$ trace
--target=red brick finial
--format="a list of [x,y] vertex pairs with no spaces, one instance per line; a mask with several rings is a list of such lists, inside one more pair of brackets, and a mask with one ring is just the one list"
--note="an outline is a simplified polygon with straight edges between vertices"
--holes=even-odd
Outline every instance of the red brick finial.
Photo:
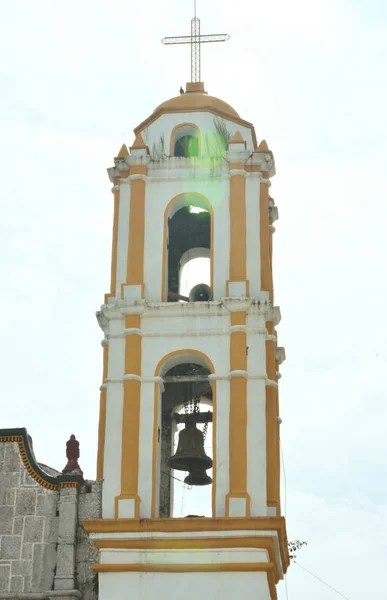
[[63,474],[67,474],[72,472],[77,471],[82,475],[84,474],[80,467],[78,463],[78,459],[80,455],[79,447],[79,443],[76,439],[75,435],[72,434],[66,444],[66,456],[68,461],[65,467],[62,472]]

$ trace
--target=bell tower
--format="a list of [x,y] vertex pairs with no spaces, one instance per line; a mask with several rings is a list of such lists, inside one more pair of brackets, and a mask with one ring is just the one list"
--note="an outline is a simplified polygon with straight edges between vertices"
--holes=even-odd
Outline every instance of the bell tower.
[[[97,316],[103,332],[103,379],[101,389],[98,454],[98,478],[103,480],[103,518],[82,524],[101,552],[98,565],[100,600],[162,597],[197,600],[199,590],[202,598],[276,599],[276,584],[289,565],[285,522],[280,510],[280,464],[278,390],[279,370],[285,351],[277,345],[276,325],[280,322],[280,309],[273,304],[272,239],[278,211],[270,194],[271,177],[275,174],[274,158],[265,141],[257,142],[254,127],[224,101],[207,94],[202,83],[193,82],[178,96],[163,103],[135,129],[135,139],[129,151],[124,144],[108,171],[114,196],[111,287]],[[212,505],[210,517],[192,515],[175,518],[173,508],[174,477],[185,480],[187,485],[207,485],[211,491]],[[206,259],[210,271],[206,282],[192,265],[193,290],[182,290],[183,272],[198,257]],[[211,434],[212,455],[202,444],[207,429]]]

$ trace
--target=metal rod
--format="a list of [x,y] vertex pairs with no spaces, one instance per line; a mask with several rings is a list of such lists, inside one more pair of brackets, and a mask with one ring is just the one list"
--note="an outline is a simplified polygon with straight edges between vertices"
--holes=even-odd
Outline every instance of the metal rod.
[[177,423],[184,423],[188,422],[203,423],[208,423],[213,421],[213,413],[210,411],[204,412],[185,414],[175,413],[172,414],[173,420]]
[[207,381],[209,382],[208,377],[208,375],[190,375],[184,376],[167,376],[162,378],[162,379],[164,383],[178,383]]

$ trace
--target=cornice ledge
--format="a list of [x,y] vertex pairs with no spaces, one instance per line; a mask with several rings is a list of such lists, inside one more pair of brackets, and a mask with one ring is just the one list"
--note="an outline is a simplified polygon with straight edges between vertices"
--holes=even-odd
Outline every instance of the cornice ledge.
[[272,157],[270,153],[266,152],[253,152],[251,160],[251,164],[258,165],[262,166],[262,170],[267,171],[270,177],[272,177],[276,174],[274,157]]
[[241,162],[245,163],[253,153],[249,150],[228,150],[223,153],[224,160],[225,159],[228,163],[235,162]]
[[282,364],[286,359],[286,355],[285,348],[283,347],[277,347],[276,350],[276,362],[277,360],[278,364]]
[[230,313],[236,312],[240,312],[244,311],[247,312],[252,305],[253,301],[253,298],[247,297],[223,297],[221,300],[224,307]]

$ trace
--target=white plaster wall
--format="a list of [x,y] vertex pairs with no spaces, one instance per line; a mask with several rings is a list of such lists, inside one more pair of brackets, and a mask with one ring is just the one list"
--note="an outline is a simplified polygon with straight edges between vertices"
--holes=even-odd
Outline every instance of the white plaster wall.
[[[170,140],[172,131],[175,126],[185,123],[191,123],[197,126],[201,133],[216,133],[214,122],[215,115],[208,112],[196,112],[192,113],[170,113],[162,115],[155,121],[148,126],[142,133],[145,142],[152,153],[153,142],[158,145],[162,135],[164,136],[165,144],[165,152],[169,157],[170,149]],[[251,131],[252,130],[229,120],[225,119],[224,120],[228,129],[232,136],[236,131],[240,131],[247,144],[247,149],[254,150]]]
[[153,440],[154,418],[154,382],[142,382],[141,387],[140,420],[139,467],[138,494],[141,500],[140,505],[140,518],[147,518],[151,517],[152,487],[153,481],[152,477],[153,469]]
[[[214,252],[213,277],[214,283],[214,299],[220,299],[226,293],[226,281],[229,277],[230,224],[229,215],[229,178],[217,177],[202,179],[196,179],[192,177],[161,181],[149,177],[146,184],[145,237],[144,272],[145,293],[147,301],[156,302],[161,301],[163,262],[164,225],[164,213],[169,202],[177,195],[194,193],[202,195],[207,198],[214,212],[214,230],[213,234]],[[194,197],[192,197],[189,203],[194,203]],[[166,171],[165,178],[171,175]]]
[[265,405],[265,381],[261,380],[249,379],[247,383],[247,490],[250,496],[251,502],[251,516],[266,516],[267,507],[266,506],[266,428]]
[[227,572],[223,573],[99,573],[99,600],[110,600],[115,597],[124,600],[150,600],[156,598],[163,600],[187,600],[198,600],[199,595],[202,600],[233,600],[240,598],[247,600],[271,600],[266,572]]
[[161,549],[143,550],[115,549],[100,550],[100,564],[160,564],[164,565],[193,564],[214,564],[265,563],[269,562],[269,557],[268,553],[265,549],[249,548],[222,548],[214,549],[207,548],[203,549],[181,549],[165,550]]
[[114,518],[114,502],[115,496],[120,496],[121,480],[122,431],[123,394],[124,395],[123,383],[108,383],[107,388],[106,411],[106,429],[104,455],[104,478],[102,504],[102,514],[103,518]]
[[[108,379],[117,381],[111,381],[104,384],[107,388],[106,405],[106,419],[104,459],[103,511],[103,518],[114,518],[114,498],[120,494],[121,480],[122,428],[123,398],[124,392],[122,380],[124,373],[125,341],[124,337],[110,337],[109,342],[108,373]],[[109,334],[114,336],[122,333],[124,326],[124,319],[110,320],[109,327]]]
[[[247,345],[249,349],[247,366],[250,377],[247,384],[247,487],[251,500],[251,516],[266,516],[266,511],[266,390],[266,345],[266,333],[254,333],[253,331],[260,328],[264,331],[265,325],[264,318],[256,315],[249,315],[247,319]],[[258,379],[253,377],[263,377]]]
[[130,205],[130,181],[128,181],[120,184],[119,212],[118,221],[117,261],[116,280],[116,296],[120,298],[121,296],[121,284],[126,282],[127,268],[127,261],[129,238],[129,227]]
[[[223,316],[196,316],[168,317],[164,316],[147,318],[142,318],[142,328],[144,336],[151,335],[155,337],[174,334],[185,338],[191,333],[212,335],[219,334],[224,331],[228,331],[230,324],[230,319],[228,315]],[[202,342],[203,347],[202,351],[205,353],[204,347],[207,342]]]
[[[214,363],[215,372],[224,375],[228,373],[229,369],[229,353],[230,343],[229,336],[209,336],[204,338],[199,336],[192,336],[182,337],[178,335],[175,337],[143,337],[142,344],[142,373],[144,377],[153,376],[157,365],[167,354],[177,351],[189,349],[196,350],[205,354]],[[194,325],[191,318],[187,318],[187,328]],[[173,320],[168,320],[172,323],[165,322],[165,329],[173,324]]]
[[246,250],[246,263],[247,278],[250,282],[250,297],[258,297],[261,287],[261,276],[260,269],[261,265],[260,248],[260,176],[253,174],[246,177]]

